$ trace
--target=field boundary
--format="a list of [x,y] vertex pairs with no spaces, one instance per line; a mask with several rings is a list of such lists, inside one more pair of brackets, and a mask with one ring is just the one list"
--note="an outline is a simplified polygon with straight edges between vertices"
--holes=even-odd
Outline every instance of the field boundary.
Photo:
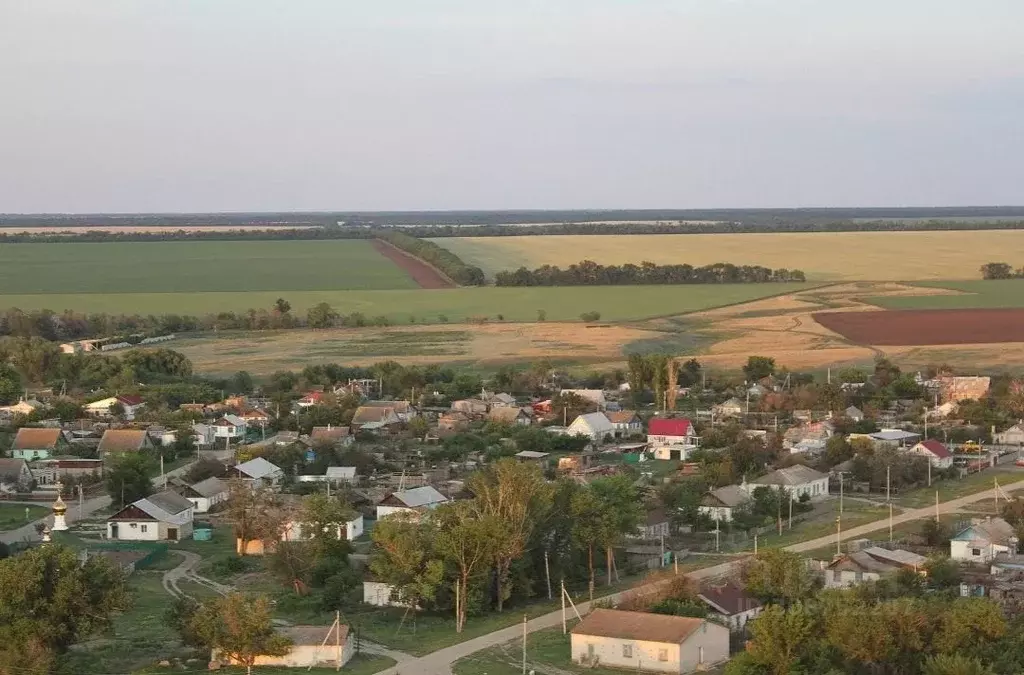
[[381,239],[373,239],[372,244],[378,252],[405,272],[415,282],[424,289],[454,288],[458,286],[453,280],[431,264]]

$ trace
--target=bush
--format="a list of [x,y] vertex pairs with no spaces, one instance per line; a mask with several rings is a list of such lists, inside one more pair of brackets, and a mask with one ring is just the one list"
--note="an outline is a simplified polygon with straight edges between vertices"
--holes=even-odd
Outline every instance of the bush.
[[247,560],[237,555],[233,555],[215,562],[211,566],[211,570],[219,577],[227,577],[243,573],[249,570],[249,564]]
[[601,317],[600,312],[596,311],[588,311],[590,312],[585,312],[580,315],[580,319],[586,322],[590,322],[599,321]]

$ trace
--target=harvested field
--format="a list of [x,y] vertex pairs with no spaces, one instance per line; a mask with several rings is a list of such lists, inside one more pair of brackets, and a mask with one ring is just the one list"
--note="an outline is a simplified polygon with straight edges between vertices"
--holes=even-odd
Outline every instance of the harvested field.
[[306,229],[322,228],[322,225],[276,224],[236,225],[136,225],[114,226],[109,225],[45,226],[24,227],[20,226],[0,227],[0,234],[68,234],[81,235],[90,232],[133,233],[168,233],[181,231],[188,232],[213,232]]
[[382,240],[374,239],[372,243],[375,250],[408,274],[421,288],[428,289],[455,288],[456,284],[438,270],[424,261]]
[[952,345],[1024,342],[1024,310],[1012,309],[996,310],[978,309],[974,310],[921,310],[866,312],[823,312],[812,315],[816,322],[858,344],[899,346],[914,345]]

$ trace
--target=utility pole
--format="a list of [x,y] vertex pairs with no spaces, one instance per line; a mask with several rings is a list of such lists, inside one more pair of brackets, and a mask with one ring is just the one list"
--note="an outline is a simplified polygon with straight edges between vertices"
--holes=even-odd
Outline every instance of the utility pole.
[[793,499],[791,494],[787,490],[786,493],[787,499],[789,503],[788,525],[788,529],[791,530],[793,522],[792,523],[793,515]]
[[547,592],[549,600],[553,599],[552,598],[552,592],[550,572],[549,566],[548,553],[545,549],[544,556],[545,569],[547,588]]
[[840,485],[840,492],[839,511],[840,517],[843,513],[844,495],[844,471],[839,471]]
[[939,493],[937,489],[935,495],[935,520],[937,524],[940,520],[939,503]]
[[891,502],[889,504],[889,542],[891,543],[893,540],[893,506]]
[[563,578],[560,584],[561,615],[562,619],[563,635],[567,633],[567,629],[565,601],[565,597],[564,578]]
[[842,554],[841,549],[841,517],[837,517],[836,521],[837,529],[836,552],[837,556],[840,556]]
[[886,498],[887,502],[891,501],[890,498],[890,467],[891,466],[887,465],[886,470]]
[[[527,657],[527,649],[526,645],[527,639],[527,617],[524,613],[522,628],[523,626],[522,647],[522,675],[526,675]],[[339,663],[340,665],[340,658]]]
[[928,467],[927,480],[927,484],[930,488],[932,482],[931,475],[931,459],[929,456],[927,465]]
[[755,532],[754,539],[754,555],[756,556],[758,552],[758,536]]

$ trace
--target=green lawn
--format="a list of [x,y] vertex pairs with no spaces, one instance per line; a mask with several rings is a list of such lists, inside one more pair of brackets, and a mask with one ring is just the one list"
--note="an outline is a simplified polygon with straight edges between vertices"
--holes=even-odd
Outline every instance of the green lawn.
[[[49,513],[50,509],[43,506],[15,504],[6,504],[0,503],[0,531],[16,529],[26,524],[34,521],[45,516]],[[28,512],[28,516],[26,519],[26,512]]]
[[[783,512],[783,532],[780,538],[776,530],[758,537],[758,548],[783,547],[836,533],[836,519],[839,515],[839,500],[838,497],[818,505],[813,513],[802,516],[806,520],[794,524],[792,531],[788,527],[788,512]],[[881,507],[851,499],[844,499],[842,519],[842,529],[848,529],[887,518],[890,510],[886,507]],[[753,545],[750,541],[743,549],[752,551]],[[894,508],[893,512],[896,516],[903,511],[899,508]]]
[[249,308],[270,308],[277,298],[283,297],[300,313],[319,302],[327,302],[341,314],[360,312],[369,317],[386,316],[394,324],[407,324],[412,316],[420,323],[461,322],[479,317],[496,320],[499,314],[509,321],[535,321],[539,310],[544,310],[549,321],[578,320],[581,312],[600,311],[602,320],[622,321],[686,313],[814,288],[813,284],[775,284],[581,287],[531,288],[481,287],[428,290],[254,290],[250,292],[152,292],[142,287],[139,292],[31,293],[0,295],[0,307],[18,307],[24,310],[46,308],[58,311],[65,309],[87,312],[120,312],[202,314],[223,311],[243,312]]
[[[992,489],[996,480],[1004,487],[1012,483],[1024,480],[1024,472],[1012,470],[989,469],[978,473],[972,474],[963,479],[936,481],[931,488],[926,487],[904,493],[893,499],[894,503],[904,507],[919,508],[934,505],[936,491],[938,491],[940,503],[987,490]],[[985,503],[978,503],[977,508],[985,508]]]
[[912,285],[927,288],[941,288],[962,291],[957,295],[937,295],[868,297],[865,301],[887,309],[958,309],[991,308],[1024,308],[1024,278],[1011,280],[988,280],[925,282],[919,282]]
[[[395,665],[395,661],[389,657],[373,655],[356,654],[340,671],[346,675],[372,675]],[[309,669],[267,666],[269,667],[254,667],[252,671],[254,675],[296,675],[307,673],[314,675],[326,675],[338,673],[334,668],[325,668],[321,667]],[[153,667],[137,672],[133,675],[155,675],[159,673],[172,673],[177,672],[172,669]],[[242,675],[246,672],[245,668],[239,667],[228,667],[213,671],[221,675]]]
[[[0,244],[0,287],[13,298],[25,294],[54,294],[62,300],[68,294],[90,294],[161,293],[176,294],[223,292],[280,292],[344,289],[411,289],[417,286],[408,275],[377,252],[368,240],[315,241],[198,241]],[[48,305],[52,309],[90,309],[76,305]],[[252,305],[223,306],[218,309],[244,309]],[[9,299],[3,306],[15,306]]]

